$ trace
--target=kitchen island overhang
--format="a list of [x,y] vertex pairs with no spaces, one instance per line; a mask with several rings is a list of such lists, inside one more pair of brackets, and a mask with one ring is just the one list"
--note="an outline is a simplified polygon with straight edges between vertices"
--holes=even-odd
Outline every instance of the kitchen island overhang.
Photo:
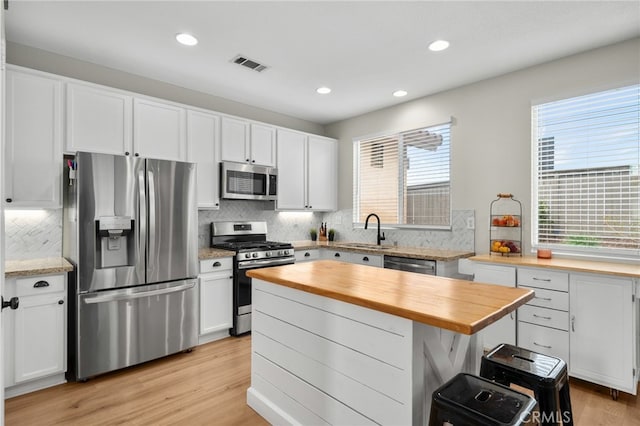
[[253,286],[252,382],[247,394],[248,404],[273,424],[424,424],[428,417],[432,391],[460,371],[477,372],[482,346],[476,333],[533,298],[533,291],[417,274],[326,260],[252,270]]

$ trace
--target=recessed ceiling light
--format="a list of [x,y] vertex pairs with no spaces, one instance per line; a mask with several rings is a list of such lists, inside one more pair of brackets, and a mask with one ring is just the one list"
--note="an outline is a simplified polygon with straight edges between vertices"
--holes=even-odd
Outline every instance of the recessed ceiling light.
[[429,49],[432,51],[441,51],[447,49],[449,46],[449,42],[445,40],[437,40],[429,44]]
[[332,90],[328,87],[324,87],[324,86],[316,89],[316,92],[319,94],[329,94],[331,91]]
[[402,97],[407,95],[407,91],[403,90],[398,90],[394,92],[393,91],[393,96],[398,97]]
[[185,33],[180,33],[176,35],[176,40],[180,43],[187,46],[193,46],[197,44],[198,44],[198,40],[193,35]]

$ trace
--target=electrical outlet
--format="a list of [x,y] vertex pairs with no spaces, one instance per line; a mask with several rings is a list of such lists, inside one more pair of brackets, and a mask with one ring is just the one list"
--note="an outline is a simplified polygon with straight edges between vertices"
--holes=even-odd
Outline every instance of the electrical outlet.
[[475,221],[474,217],[468,217],[467,220],[466,225],[467,229],[475,229]]

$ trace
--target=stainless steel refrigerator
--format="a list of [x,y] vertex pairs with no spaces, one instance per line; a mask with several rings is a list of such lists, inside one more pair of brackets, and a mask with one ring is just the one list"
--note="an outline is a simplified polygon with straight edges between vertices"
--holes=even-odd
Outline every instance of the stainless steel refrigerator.
[[189,349],[197,345],[198,312],[197,301],[198,243],[195,164],[133,157],[79,152],[65,163],[65,176],[63,226],[63,254],[76,267],[69,281],[68,380],[79,380]]

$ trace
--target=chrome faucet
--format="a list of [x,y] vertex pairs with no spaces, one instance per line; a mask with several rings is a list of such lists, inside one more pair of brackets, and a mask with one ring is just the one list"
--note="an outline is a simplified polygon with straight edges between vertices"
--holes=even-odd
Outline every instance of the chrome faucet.
[[381,236],[380,231],[380,219],[378,215],[374,213],[372,213],[367,216],[365,223],[364,229],[367,229],[369,220],[372,216],[376,218],[378,223],[377,228],[377,245],[380,245],[382,240],[386,239],[384,232],[383,232]]

